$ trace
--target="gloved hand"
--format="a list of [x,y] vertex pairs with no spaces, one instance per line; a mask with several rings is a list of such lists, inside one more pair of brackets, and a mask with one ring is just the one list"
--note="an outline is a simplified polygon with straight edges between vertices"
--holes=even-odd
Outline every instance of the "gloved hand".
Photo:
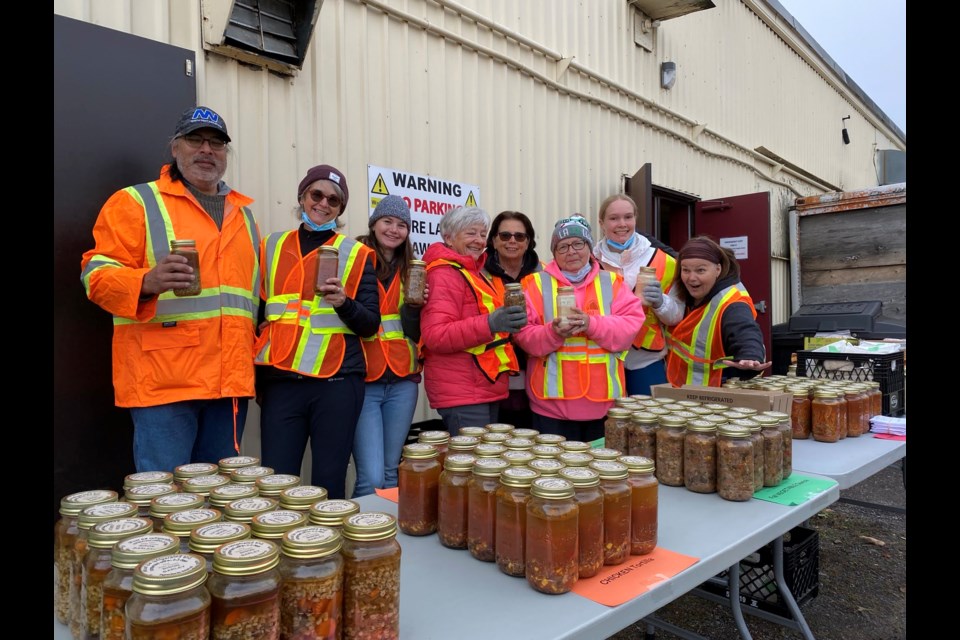
[[663,293],[658,283],[650,283],[643,287],[642,291],[643,301],[655,309],[658,308],[663,304]]
[[527,323],[527,319],[526,308],[521,306],[511,306],[509,307],[500,307],[488,315],[488,322],[491,330],[495,333],[502,332],[515,333],[520,331]]

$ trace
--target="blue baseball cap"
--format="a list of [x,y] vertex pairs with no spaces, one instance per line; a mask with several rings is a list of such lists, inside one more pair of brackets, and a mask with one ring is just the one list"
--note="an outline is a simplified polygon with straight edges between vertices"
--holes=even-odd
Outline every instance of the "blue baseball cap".
[[198,106],[189,108],[182,113],[177,124],[174,137],[180,137],[203,128],[209,128],[218,131],[227,142],[231,141],[225,122],[221,116],[213,110],[204,106]]

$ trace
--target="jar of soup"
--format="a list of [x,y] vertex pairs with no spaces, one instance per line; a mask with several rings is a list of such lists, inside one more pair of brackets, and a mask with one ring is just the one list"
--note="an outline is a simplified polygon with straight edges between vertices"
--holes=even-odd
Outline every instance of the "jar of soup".
[[281,558],[279,568],[281,576],[280,638],[300,638],[318,640],[340,640],[342,632],[343,563],[341,554],[342,538],[339,530],[321,526],[303,526],[284,533],[281,546]]
[[419,536],[432,534],[437,530],[438,514],[438,495],[439,477],[442,469],[438,461],[438,449],[431,444],[414,443],[403,446],[403,457],[398,468],[398,527],[404,534]]
[[615,461],[592,461],[588,467],[600,473],[600,487],[604,496],[603,512],[604,516],[604,565],[617,565],[626,561],[630,553],[631,518],[632,506],[631,502],[632,494],[631,489],[627,481],[628,469],[626,465]]
[[214,552],[220,546],[227,543],[251,538],[251,526],[243,523],[221,521],[196,527],[190,533],[188,543],[189,551],[203,557],[207,564],[208,573],[213,571]]
[[782,475],[783,479],[787,479],[792,473],[792,446],[793,432],[791,418],[790,414],[784,412],[768,411],[761,414],[775,418],[777,421],[777,428],[781,435],[783,443],[783,453],[782,457],[783,467]]
[[716,491],[717,456],[717,426],[709,421],[696,419],[688,422],[685,433],[684,446],[684,485],[688,490],[700,493],[712,493]]
[[628,455],[646,457],[652,460],[656,460],[656,435],[658,424],[657,416],[646,411],[636,411],[631,414],[628,430]]
[[783,479],[783,444],[782,435],[778,428],[778,421],[775,417],[759,414],[753,418],[761,427],[764,469],[763,476],[763,485],[769,487],[775,486],[781,483]]
[[537,591],[549,594],[560,594],[570,591],[578,579],[579,567],[578,541],[579,529],[578,517],[579,508],[574,498],[574,487],[571,481],[560,478],[536,478],[531,485],[531,496],[527,504],[526,562],[525,575],[528,583]]
[[628,450],[628,431],[630,423],[630,410],[625,408],[613,407],[608,410],[604,428],[604,445],[609,448],[619,450],[622,454],[626,454]]
[[395,517],[385,513],[371,512],[352,515],[345,520],[342,528],[343,546],[341,551],[344,561],[343,640],[359,640],[363,638],[376,638],[380,640],[399,640],[400,569],[401,549],[396,539],[397,526]]
[[507,461],[496,458],[478,458],[473,465],[473,473],[468,483],[468,528],[467,547],[473,557],[479,560],[490,562],[495,562],[496,498],[496,491],[499,486],[499,474],[510,465]]
[[501,472],[499,480],[500,484],[496,491],[495,538],[495,557],[498,568],[507,575],[523,578],[525,571],[526,505],[530,495],[530,487],[533,480],[540,476],[537,471],[522,467],[508,467]]
[[438,508],[437,531],[439,540],[444,547],[464,550],[467,546],[468,486],[476,456],[464,453],[450,453],[444,463],[444,469],[440,475],[438,485]]
[[658,481],[662,484],[669,486],[684,486],[684,455],[683,450],[687,420],[681,417],[670,415],[660,416],[658,423],[656,454],[656,473]]
[[734,501],[746,501],[752,498],[754,491],[754,447],[751,441],[749,427],[730,424],[719,427],[717,447],[717,494],[724,499]]
[[211,599],[211,640],[233,640],[237,638],[279,638],[280,626],[280,598],[281,576],[277,568],[279,563],[279,547],[274,541],[251,538],[223,544],[214,551],[214,567],[207,584]]
[[327,294],[320,288],[327,285],[327,280],[331,278],[337,278],[339,270],[339,248],[329,245],[324,245],[319,248],[317,256],[317,266],[314,291],[316,295],[321,297]]
[[863,429],[866,406],[868,399],[866,395],[860,390],[859,386],[853,385],[847,385],[844,390],[844,395],[847,405],[847,435],[850,437],[858,437],[866,432]]
[[403,301],[412,306],[422,306],[425,302],[426,270],[426,262],[414,259],[410,261],[404,280]]
[[628,470],[627,482],[631,489],[631,524],[630,551],[631,555],[645,555],[650,553],[657,547],[658,531],[658,482],[655,476],[654,462],[650,459],[638,456],[623,456],[618,460],[627,466]]
[[179,542],[176,537],[161,533],[147,533],[126,538],[117,542],[113,547],[111,555],[111,569],[102,582],[102,607],[100,611],[100,640],[125,640],[125,628],[126,624],[125,605],[131,595],[134,569],[141,562],[158,556],[178,553]]
[[196,246],[196,241],[192,239],[170,240],[170,254],[182,256],[187,259],[187,265],[192,268],[193,281],[187,286],[172,289],[176,297],[198,296],[202,292],[201,283],[200,264],[199,253]]
[[526,300],[521,283],[507,283],[505,287],[503,307],[526,307]]
[[604,534],[603,525],[604,515],[603,510],[604,496],[600,486],[600,475],[596,470],[585,467],[562,468],[558,476],[573,483],[574,487],[574,498],[579,507],[578,522],[578,578],[587,578],[596,575],[604,564]]
[[449,446],[451,437],[449,432],[441,430],[430,430],[420,432],[417,443],[433,445],[437,451],[437,462],[442,471],[445,458],[449,450]]
[[831,443],[839,441],[842,429],[841,418],[841,411],[845,418],[846,408],[837,392],[819,387],[815,392],[811,407],[811,415],[812,421],[811,430],[814,440]]
[[576,308],[576,300],[574,287],[568,286],[560,286],[557,288],[556,301],[557,310],[556,317],[560,319],[565,325],[568,321],[569,316],[572,310]]
[[750,441],[753,446],[754,456],[754,492],[763,487],[764,473],[764,455],[763,440],[760,424],[752,419],[746,418],[737,419],[731,420],[731,424],[747,427],[750,432]]
[[77,520],[80,513],[84,508],[98,504],[116,502],[118,498],[117,492],[109,490],[93,490],[69,494],[61,499],[59,512],[61,516],[55,524],[54,537],[55,617],[62,624],[69,624],[70,588],[70,569],[73,564],[74,548],[78,532]]
[[159,638],[175,638],[179,640],[207,640],[210,636],[210,595],[204,584],[208,576],[204,559],[194,554],[176,554],[156,557],[140,563],[135,569],[132,585],[132,593],[125,608],[126,618],[126,637],[130,640],[155,640]]
[[870,401],[869,405],[870,409],[870,417],[883,415],[883,393],[881,390],[879,381],[869,381],[866,383],[870,385],[870,391],[869,395]]
[[794,387],[791,391],[792,396],[791,413],[792,439],[807,439],[811,436],[812,424],[811,401],[807,387]]

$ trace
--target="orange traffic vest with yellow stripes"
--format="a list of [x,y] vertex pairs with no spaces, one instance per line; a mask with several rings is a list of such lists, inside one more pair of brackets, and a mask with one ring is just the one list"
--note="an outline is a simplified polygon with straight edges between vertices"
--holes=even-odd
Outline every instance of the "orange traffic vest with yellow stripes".
[[[334,307],[314,293],[314,276],[316,272],[318,249],[301,257],[298,230],[274,233],[266,238],[261,249],[261,264],[264,271],[264,279],[261,294],[266,301],[266,315],[269,325],[259,337],[255,346],[255,364],[267,365],[313,377],[324,378],[332,376],[340,369],[345,351],[344,334],[354,334],[338,316]],[[373,249],[341,234],[336,234],[324,244],[339,248],[338,276],[343,284],[344,294],[353,299],[356,295],[365,265],[368,260],[375,260]]]
[[405,377],[422,371],[419,345],[403,335],[399,310],[403,300],[403,288],[399,272],[396,272],[387,289],[378,281],[381,323],[376,336],[361,339],[367,370],[366,382],[372,382],[380,379],[388,367],[398,376]]
[[[494,333],[494,339],[489,343],[465,350],[472,355],[476,365],[492,383],[503,373],[519,373],[519,366],[516,354],[510,340],[510,333]],[[449,266],[454,268],[464,277],[475,297],[481,315],[488,315],[503,304],[503,296],[497,292],[489,280],[482,276],[478,277],[470,272],[457,262],[441,258],[433,261],[425,267],[428,271],[441,266]]]
[[[650,310],[648,305],[644,305],[646,316],[644,322],[641,327],[633,342],[634,347],[651,351],[661,351],[665,345],[663,326],[655,314]],[[648,266],[655,268],[657,278],[665,295],[672,289],[677,265],[676,260],[664,251],[657,249],[653,258]]]
[[[623,396],[625,387],[624,360],[626,352],[610,353],[585,335],[574,335],[566,338],[558,350],[542,358],[531,358],[529,385],[531,391],[538,399],[574,399],[586,397],[598,401],[607,401]],[[526,294],[546,326],[552,322],[557,313],[557,279],[545,271],[531,274],[523,280]],[[611,272],[601,270],[587,290],[583,306],[584,311],[595,312],[602,316],[610,315],[612,302],[623,283],[622,277]]]
[[755,319],[757,315],[751,298],[740,282],[720,290],[708,303],[692,311],[667,332],[666,340],[669,347],[667,358],[667,379],[675,388],[685,384],[720,387],[722,383],[722,370],[727,365],[722,361],[728,358],[723,350],[721,322],[724,310],[734,302],[744,302],[749,305]]

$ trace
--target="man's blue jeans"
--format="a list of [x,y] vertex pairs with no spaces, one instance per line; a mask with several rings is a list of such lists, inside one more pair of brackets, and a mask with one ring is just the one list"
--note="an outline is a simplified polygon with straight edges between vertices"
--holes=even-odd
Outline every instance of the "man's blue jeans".
[[[216,463],[223,458],[237,455],[234,444],[233,398],[205,400],[190,400],[149,407],[130,408],[134,426],[133,454],[137,472],[152,471],[173,471],[177,466],[193,462],[207,462]],[[248,398],[237,398],[236,443],[241,441],[247,412]]]
[[418,397],[418,383],[408,380],[398,380],[388,383],[367,383],[363,407],[358,421],[354,439],[353,457],[356,467],[357,478],[352,496],[357,497],[373,493],[374,489],[396,487],[398,483],[398,466],[404,445],[409,432]]

